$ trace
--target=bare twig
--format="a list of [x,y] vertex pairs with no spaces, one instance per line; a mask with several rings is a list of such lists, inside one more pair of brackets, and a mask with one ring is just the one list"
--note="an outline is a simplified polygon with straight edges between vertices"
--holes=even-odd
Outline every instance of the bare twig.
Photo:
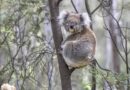
[[[122,59],[125,63],[126,65],[126,60],[125,59],[119,50],[116,43],[114,39],[115,39],[113,36],[113,34],[109,28],[108,30],[106,23],[104,21],[104,25],[105,25],[107,31],[108,31],[110,35],[114,45],[118,53]],[[104,8],[112,17],[116,22],[118,26],[121,33],[121,36],[122,34],[124,38],[125,38],[122,31],[118,21],[116,19],[111,13],[111,12]]]
[[88,4],[88,0],[85,0],[85,6],[90,18],[91,18],[91,12]]
[[76,11],[77,14],[78,12],[78,10],[77,10],[75,5],[74,4],[73,0],[71,0],[72,6],[73,6],[75,11]]
[[89,14],[92,15],[101,7],[102,3],[101,3]]
[[[96,73],[92,73],[92,86],[91,90],[96,90]],[[88,2],[88,0],[85,0],[85,6],[89,16],[92,21],[92,18],[89,5]],[[93,66],[92,67],[93,72],[96,68],[96,62],[92,62]],[[92,24],[91,23],[90,28],[93,30]]]
[[[127,37],[127,30],[126,28],[125,37],[125,53],[126,65],[126,71],[127,75],[129,75],[129,68],[128,55],[128,50]],[[127,90],[130,90],[130,83],[129,78],[128,76],[127,82]]]
[[105,71],[109,72],[111,71],[100,66],[96,59],[94,59],[93,62],[97,62],[96,63],[100,69]]

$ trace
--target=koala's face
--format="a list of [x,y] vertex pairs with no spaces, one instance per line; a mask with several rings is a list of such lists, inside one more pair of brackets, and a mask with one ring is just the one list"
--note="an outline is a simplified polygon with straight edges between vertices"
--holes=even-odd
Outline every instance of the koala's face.
[[64,21],[63,24],[64,27],[67,32],[74,33],[81,32],[83,29],[83,21],[80,16],[79,14],[75,14],[71,13],[73,14],[69,14]]
[[79,14],[71,12],[70,13],[66,11],[62,11],[58,17],[59,21],[59,24],[63,25],[66,31],[71,33],[75,33],[80,32],[83,30],[83,26],[88,27],[90,27],[90,23],[91,21],[87,13],[77,13]]

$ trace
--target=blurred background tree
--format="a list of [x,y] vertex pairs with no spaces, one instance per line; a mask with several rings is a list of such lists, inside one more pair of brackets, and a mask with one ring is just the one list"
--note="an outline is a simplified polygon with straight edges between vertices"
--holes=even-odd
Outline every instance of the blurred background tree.
[[[57,57],[53,40],[51,26],[51,22],[50,11],[49,7],[48,0],[0,0],[0,87],[4,83],[9,83],[16,86],[17,90],[61,90],[61,80],[59,70]],[[63,10],[71,11],[75,12],[77,10],[79,13],[84,12],[88,12],[92,19],[92,25],[93,29],[96,34],[97,38],[97,43],[96,58],[101,67],[111,70],[109,71],[105,71],[98,67],[94,70],[93,72],[89,66],[80,69],[76,69],[71,76],[71,83],[73,90],[91,90],[93,85],[91,76],[94,72],[96,79],[96,90],[130,90],[130,85],[129,81],[130,75],[129,73],[130,69],[129,63],[130,63],[130,20],[129,16],[130,14],[130,1],[128,0],[69,0],[60,0],[59,7],[60,11]]]

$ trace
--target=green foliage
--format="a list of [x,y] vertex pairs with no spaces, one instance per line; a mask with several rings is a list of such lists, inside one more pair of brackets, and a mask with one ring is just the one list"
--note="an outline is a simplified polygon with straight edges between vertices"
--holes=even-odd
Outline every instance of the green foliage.
[[[35,87],[34,83],[36,83],[35,78],[36,78],[35,73],[39,71],[36,70],[38,63],[44,63],[44,64],[38,64],[43,67],[45,66],[43,65],[46,63],[43,57],[46,49],[45,45],[43,24],[44,16],[44,4],[43,0],[2,0],[0,4],[0,50],[4,50],[0,53],[2,53],[3,57],[7,57],[3,59],[0,61],[4,63],[2,64],[4,65],[0,66],[0,84],[5,83],[3,82],[8,82],[15,83],[19,78],[19,83],[18,83],[23,90],[29,86],[26,86],[26,82],[31,82],[30,80],[34,81],[28,85],[31,86],[32,86],[33,83],[33,88]],[[38,73],[42,73],[44,71],[43,68],[40,68],[41,70],[42,71]],[[30,89],[26,89],[24,90],[28,90]]]
[[[103,89],[104,83],[105,82],[106,82],[111,86],[109,87],[113,87],[113,85],[116,85],[114,86],[118,88],[124,85],[126,85],[126,81],[129,77],[130,76],[125,73],[118,73],[118,74],[111,71],[106,71],[99,69],[95,69],[93,72],[90,68],[89,71],[91,74],[95,74],[96,76],[96,84],[98,88],[99,89]],[[83,82],[82,82],[84,90],[91,90],[92,84],[91,82],[87,82],[90,80],[85,80],[85,78],[83,78]]]
[[83,87],[84,87],[85,90],[91,90],[92,84],[88,83],[84,83]]
[[[1,0],[0,3],[0,85],[4,82],[14,83],[18,82],[18,84],[21,90],[35,90],[36,86],[39,88],[36,90],[47,90],[48,84],[47,76],[48,72],[46,71],[50,70],[47,68],[48,64],[45,57],[46,53],[47,54],[49,58],[51,53],[55,55],[55,52],[49,51],[48,52],[48,47],[49,47],[46,40],[46,36],[44,34],[44,23],[46,7],[47,3],[45,1],[47,0]],[[104,71],[98,68],[97,69],[92,71],[91,69],[85,71],[89,71],[89,73],[96,75],[96,79],[97,89],[102,90],[104,85],[104,81],[106,81],[111,87],[115,86],[116,87],[120,87],[120,85],[122,85],[126,86],[126,82],[130,75],[126,74],[125,70],[123,65],[120,67],[123,68],[123,72],[117,74],[112,71],[108,72],[109,71]],[[96,32],[97,40],[97,56],[102,62],[101,57],[104,58],[105,54],[104,55],[105,41],[107,36],[104,33],[103,18],[101,12],[101,8],[100,8],[93,17],[94,24],[92,21],[92,23],[94,27],[94,31]],[[130,2],[126,0],[124,4],[121,3],[118,7],[120,9],[122,4],[123,5],[122,9],[123,9],[121,17],[121,20],[119,20],[119,24],[122,19],[122,24],[121,29],[125,36],[126,29],[128,29],[128,48],[130,48],[130,42],[129,44],[130,38],[129,33],[129,26],[128,24],[128,28],[123,26],[126,22],[124,22],[130,19],[128,18],[129,14]],[[82,85],[84,89],[85,90],[91,90],[92,84],[90,79],[87,79],[82,81]],[[125,56],[124,50],[120,49],[119,49],[124,58]],[[55,73],[59,73],[56,69],[55,71],[52,75],[53,77]],[[54,67],[49,67],[51,68],[58,67],[57,62]],[[94,3],[92,11],[94,9],[96,5]],[[90,78],[89,75],[83,75],[89,78]],[[58,85],[53,82],[54,86]],[[58,78],[54,81],[58,82]],[[129,49],[128,51],[129,56],[130,58]],[[124,40],[122,44],[124,45]],[[94,2],[92,1],[90,0],[90,2]],[[53,59],[54,57],[50,58]],[[49,14],[49,12],[46,13]],[[87,78],[82,78],[85,79]]]

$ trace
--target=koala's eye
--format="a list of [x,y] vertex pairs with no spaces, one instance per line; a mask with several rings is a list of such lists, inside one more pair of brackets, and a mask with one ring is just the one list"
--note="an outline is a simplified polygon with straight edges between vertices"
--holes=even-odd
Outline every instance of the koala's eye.
[[67,26],[70,24],[67,22],[65,22],[64,25]]
[[78,25],[77,21],[76,23],[75,21],[75,25]]
[[69,26],[69,23],[66,23],[67,26]]

